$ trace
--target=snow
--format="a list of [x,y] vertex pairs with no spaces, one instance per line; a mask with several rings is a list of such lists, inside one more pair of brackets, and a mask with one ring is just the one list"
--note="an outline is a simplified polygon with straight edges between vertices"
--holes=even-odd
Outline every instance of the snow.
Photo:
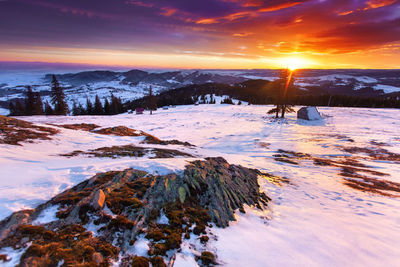
[[132,247],[130,247],[127,251],[128,254],[140,256],[148,256],[147,251],[148,253],[150,240],[145,239],[144,235],[141,235],[137,237],[137,239]]
[[374,88],[376,90],[383,90],[387,95],[387,93],[400,92],[400,87],[390,86],[391,85],[377,84],[379,85],[375,85]]
[[7,247],[0,250],[0,255],[3,254],[7,255],[8,257],[8,261],[6,262],[1,262],[0,266],[1,265],[3,267],[14,267],[19,265],[20,259],[24,252],[25,252],[26,248],[23,248],[16,250],[10,247]]
[[[279,123],[264,115],[272,106],[240,105],[217,105],[181,106],[167,110],[159,110],[152,115],[121,114],[114,116],[80,116],[76,117],[38,116],[22,118],[38,124],[95,123],[103,127],[122,125],[147,132],[165,140],[176,139],[197,145],[194,149],[169,146],[202,157],[222,156],[230,162],[288,178],[291,184],[282,186],[275,185],[260,177],[261,189],[273,199],[268,210],[260,212],[252,207],[246,207],[246,214],[236,214],[237,220],[224,229],[214,227],[209,230],[218,237],[210,240],[206,247],[216,254],[220,263],[229,266],[399,266],[400,236],[400,199],[371,194],[353,189],[343,184],[337,168],[316,166],[310,161],[302,161],[299,166],[275,161],[273,156],[278,149],[307,153],[320,158],[349,155],[340,146],[367,147],[372,140],[387,143],[389,152],[400,153],[400,130],[399,111],[394,109],[376,109],[317,107],[324,116],[323,123],[305,122],[298,124],[295,113],[288,114],[286,120]],[[84,150],[113,145],[138,144],[141,138],[97,135],[93,133],[63,129],[53,140],[30,143],[19,146],[0,145],[0,177],[7,177],[0,180],[0,219],[8,216],[12,211],[32,207],[49,199],[58,193],[102,171],[119,170],[131,167],[162,174],[183,170],[190,158],[160,159],[138,158],[122,158],[114,159],[81,157],[63,158],[56,155],[78,149]],[[391,176],[383,178],[399,183],[400,164],[363,159],[359,161]],[[177,254],[175,266],[188,266],[194,263],[195,250],[202,248],[195,245]],[[139,238],[130,252],[144,255],[148,246],[144,238]],[[42,218],[50,218],[54,211],[46,211]],[[196,240],[188,240],[189,244],[195,244]],[[348,137],[355,142],[347,142]],[[268,142],[269,147],[261,146]]]
[[5,116],[9,114],[10,113],[8,109],[0,108],[0,115],[4,115]]
[[267,77],[263,76],[251,75],[243,75],[242,77],[249,79],[259,79],[271,81],[275,81],[276,80],[280,78],[278,77]]
[[160,216],[156,222],[156,223],[161,224],[169,224],[169,219],[168,219],[163,211],[161,211],[160,214]]
[[58,219],[56,216],[59,206],[58,205],[54,205],[42,211],[40,215],[38,216],[36,220],[31,223],[35,225],[45,224],[49,223]]
[[357,80],[364,83],[376,83],[379,81],[375,79],[367,76],[360,76],[358,77],[353,77]]

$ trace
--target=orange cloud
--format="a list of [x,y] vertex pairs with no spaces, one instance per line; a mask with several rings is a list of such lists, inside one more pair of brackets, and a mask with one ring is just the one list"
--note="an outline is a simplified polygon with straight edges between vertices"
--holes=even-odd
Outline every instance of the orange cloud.
[[176,12],[177,14],[177,9],[170,8],[166,7],[164,7],[163,9],[162,7],[162,12],[160,14],[164,16],[169,17],[175,14]]
[[141,1],[133,0],[128,0],[124,3],[129,4],[143,7],[147,7],[150,8],[154,6],[154,5],[150,3],[146,3]]
[[254,34],[249,32],[248,32],[245,32],[241,33],[235,33],[231,36],[238,37],[244,37]]
[[388,6],[393,4],[397,2],[397,0],[370,0],[366,3],[367,5],[368,6],[363,9],[366,10],[378,8]]
[[259,9],[258,11],[263,13],[276,11],[288,8],[301,4],[303,2],[287,2],[289,3],[284,3],[273,6],[268,7]]
[[207,19],[201,19],[197,21],[196,20],[196,24],[213,24],[218,22],[218,20],[213,18],[209,18]]
[[346,11],[338,13],[339,16],[344,16],[354,13],[354,11]]
[[[203,18],[195,22],[198,24],[214,24],[223,21],[234,21],[239,19],[253,17],[257,17],[261,13],[266,13],[270,12],[277,11],[295,6],[300,4],[303,2],[286,2],[288,3],[279,4],[263,8],[259,8],[258,10],[248,10],[236,12],[229,14],[225,16],[212,18]],[[247,1],[241,5],[244,7],[259,7],[259,1]],[[239,0],[227,0],[224,2],[242,2]],[[300,20],[296,22],[301,22]]]

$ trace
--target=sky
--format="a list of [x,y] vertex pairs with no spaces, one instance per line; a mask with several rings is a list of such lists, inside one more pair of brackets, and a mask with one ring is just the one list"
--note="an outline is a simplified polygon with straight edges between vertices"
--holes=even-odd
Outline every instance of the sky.
[[194,0],[36,0],[0,0],[0,61],[52,62],[93,64],[98,65],[173,68],[217,68],[236,69],[259,68],[281,68],[290,65],[300,68],[400,68],[400,0]]

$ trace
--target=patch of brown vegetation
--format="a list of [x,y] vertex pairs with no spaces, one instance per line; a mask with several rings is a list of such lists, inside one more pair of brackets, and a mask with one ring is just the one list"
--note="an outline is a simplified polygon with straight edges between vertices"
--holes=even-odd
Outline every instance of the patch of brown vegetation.
[[282,186],[286,184],[291,184],[290,180],[289,179],[284,177],[276,176],[266,173],[261,173],[260,176],[264,179],[265,179],[269,182],[277,186]]
[[35,140],[51,140],[50,136],[57,134],[59,131],[55,129],[36,125],[29,122],[13,118],[2,116],[0,114],[0,144],[21,145],[20,142],[29,142],[31,143]]
[[149,261],[146,257],[136,256],[135,256],[132,261],[132,262],[131,266],[134,267],[148,267],[150,266]]
[[354,141],[353,139],[345,135],[339,134],[328,134],[317,133],[313,134],[310,135],[314,135],[319,137],[309,139],[311,141],[313,141],[315,138],[315,141],[322,141],[323,139],[318,138],[321,137],[323,137],[334,138],[341,141],[349,142],[353,143]]
[[104,128],[96,130],[92,130],[93,134],[94,133],[105,135],[124,136],[132,136],[134,137],[139,136],[143,136],[147,135],[147,134],[141,131],[136,130],[123,126],[118,126],[114,127]]
[[193,147],[195,146],[187,142],[182,142],[178,140],[174,139],[175,140],[161,140],[156,137],[152,136],[153,135],[146,134],[146,138],[145,139],[142,143],[150,144],[167,145],[179,145],[191,147]]
[[[152,223],[148,226],[146,238],[153,241],[150,244],[149,256],[165,256],[167,251],[179,248],[182,242],[182,235],[188,234],[189,236],[192,231],[190,229],[193,224],[194,226],[193,233],[198,236],[205,233],[206,226],[211,222],[211,217],[206,209],[200,206],[197,202],[195,198],[188,198],[184,203],[176,202],[166,204],[163,208],[165,214],[169,221],[168,225]],[[203,236],[203,241],[208,236]]]
[[[119,250],[110,244],[98,238],[93,237],[91,233],[86,231],[81,225],[69,225],[62,227],[56,231],[49,230],[42,226],[24,225],[19,225],[14,234],[1,241],[1,246],[5,245],[17,248],[22,244],[26,247],[29,241],[31,244],[21,257],[20,262],[20,266],[56,266],[63,261],[65,266],[110,266],[110,259],[116,259],[118,255]],[[95,259],[103,259],[99,264]],[[95,252],[102,257],[96,257]]]
[[373,140],[369,142],[371,143],[369,144],[380,147],[387,146],[392,146],[384,142],[380,142],[375,140]]
[[296,160],[303,159],[309,159],[312,157],[308,154],[300,153],[298,152],[290,151],[279,149],[277,152],[279,153],[273,155],[275,161],[277,161],[291,164],[295,165],[299,165],[298,161]]
[[[344,157],[335,159],[325,158],[319,158],[306,154],[290,151],[279,150],[280,154],[275,155],[275,160],[298,165],[300,160],[306,160],[311,159],[316,166],[328,166],[335,167],[340,169],[339,175],[343,177],[343,183],[351,188],[384,196],[395,197],[400,197],[400,184],[383,179],[366,176],[365,174],[381,177],[385,176],[389,176],[389,174],[373,170],[372,167],[366,165],[358,161],[356,157]],[[367,154],[374,160],[383,160],[396,161],[400,160],[400,155],[387,151],[386,149],[380,148],[371,149],[371,148],[346,147],[342,149],[349,153],[360,153]]]
[[271,144],[269,143],[263,142],[259,142],[257,143],[260,147],[265,148],[269,149],[267,148],[269,148]]
[[154,154],[149,158],[171,158],[179,156],[184,157],[195,157],[192,155],[187,153],[172,149],[151,148],[145,147],[140,147],[132,145],[125,145],[123,146],[102,147],[92,150],[87,151],[83,151],[77,150],[70,153],[64,154],[59,155],[61,156],[68,157],[72,157],[80,155],[87,155],[93,157],[105,157],[109,158],[128,157],[143,157],[149,154]]
[[352,174],[350,179],[348,173],[343,175],[346,176],[344,184],[353,188],[364,192],[368,192],[390,197],[400,197],[400,183],[397,183],[382,179],[377,179],[360,175]]
[[357,147],[343,147],[342,149],[346,152],[353,154],[360,154],[358,153],[366,154],[373,160],[380,160],[387,161],[400,162],[400,154],[394,153],[380,147],[379,148]]
[[216,265],[215,259],[215,255],[212,253],[208,251],[203,251],[200,256],[197,257],[197,260],[201,262],[204,266],[212,266]]
[[170,145],[179,145],[192,147],[195,146],[187,142],[183,142],[178,140],[162,140],[154,136],[142,131],[129,128],[125,126],[119,126],[97,129],[101,127],[101,126],[94,124],[90,124],[82,123],[80,124],[75,124],[53,125],[56,126],[76,130],[82,130],[98,134],[106,135],[121,136],[133,136],[131,137],[145,136],[145,140],[140,143],[147,144]]
[[67,129],[76,130],[93,131],[95,129],[100,127],[99,125],[93,124],[79,123],[81,124],[70,124],[56,125],[54,126],[62,127]]

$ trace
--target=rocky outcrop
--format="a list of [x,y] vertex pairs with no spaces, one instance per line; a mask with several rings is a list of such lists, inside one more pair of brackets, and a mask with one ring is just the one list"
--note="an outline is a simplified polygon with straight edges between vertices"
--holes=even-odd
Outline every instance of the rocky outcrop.
[[304,107],[300,109],[299,109],[297,113],[297,118],[300,119],[311,121],[317,120],[321,120],[322,118],[316,107]]
[[[230,221],[235,220],[234,214],[237,210],[244,212],[243,205],[255,206],[260,209],[264,208],[270,199],[260,190],[257,180],[261,173],[257,170],[230,164],[222,158],[208,158],[189,163],[182,173],[156,176],[139,170],[129,169],[123,171],[102,173],[60,194],[28,214],[23,219],[13,220],[13,215],[0,224],[0,233],[6,233],[0,243],[0,248],[6,246],[21,247],[26,246],[28,241],[32,242],[30,247],[20,260],[22,265],[45,262],[57,265],[63,259],[71,261],[71,251],[77,249],[78,244],[84,246],[95,244],[87,253],[82,254],[72,262],[75,264],[85,260],[106,266],[113,260],[120,249],[123,256],[122,262],[129,266],[133,261],[150,262],[159,266],[165,266],[165,261],[171,260],[173,254],[166,252],[179,250],[183,237],[188,238],[191,234],[198,235],[201,242],[206,243],[209,239],[206,234],[206,227],[213,223],[220,227],[228,227]],[[127,252],[141,233],[149,240],[148,258],[135,257]],[[30,225],[43,210],[54,205],[58,205],[57,220],[38,227]],[[213,265],[218,261],[211,252],[205,252],[198,256],[198,261],[206,265]],[[168,219],[168,224],[157,221],[162,211]],[[95,236],[86,229],[90,226],[97,229]],[[10,228],[10,221],[15,222],[10,231],[4,232],[4,228]],[[68,231],[78,238],[72,241]],[[48,238],[42,238],[45,233]]]

